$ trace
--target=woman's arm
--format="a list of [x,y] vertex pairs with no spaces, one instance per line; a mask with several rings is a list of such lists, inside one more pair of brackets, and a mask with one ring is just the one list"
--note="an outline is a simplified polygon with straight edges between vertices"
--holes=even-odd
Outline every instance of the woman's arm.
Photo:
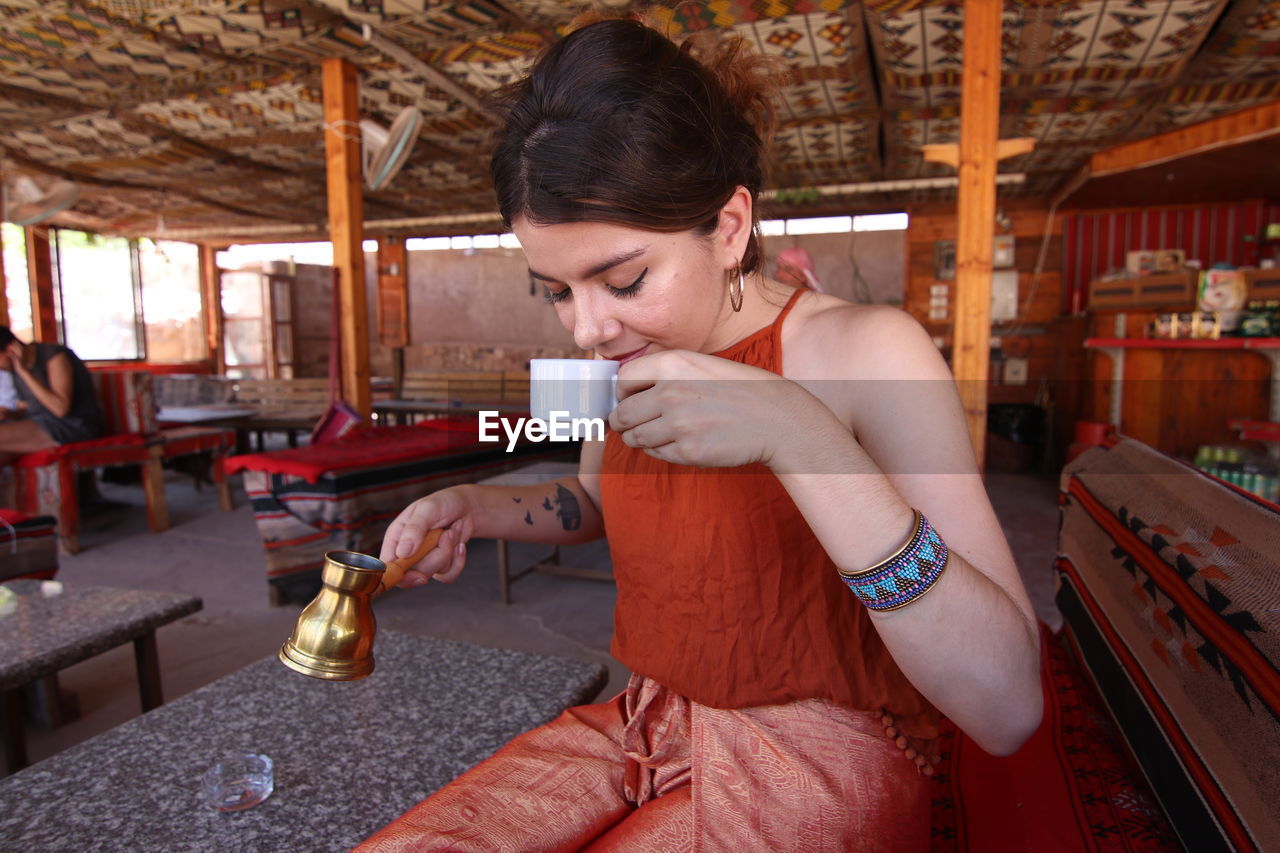
[[46,368],[49,384],[45,385],[27,369],[19,356],[11,359],[15,373],[44,407],[57,417],[65,417],[71,409],[74,390],[74,377],[70,359],[60,352],[48,361]]
[[475,525],[472,535],[476,537],[562,545],[578,544],[596,539],[603,535],[603,521],[596,507],[577,477],[565,477],[557,480],[528,486],[494,487],[467,485],[459,487],[471,508]]
[[923,513],[950,548],[951,561],[932,589],[899,610],[871,613],[872,620],[898,665],[917,688],[987,751],[999,755],[1015,751],[1038,726],[1042,711],[1037,630],[1034,613],[976,467],[964,417],[950,372],[924,331],[906,315],[894,310],[873,309],[877,315],[869,321],[865,313],[843,337],[851,351],[833,353],[833,363],[859,363],[858,375],[817,393],[837,399],[835,408],[849,411],[849,423],[844,423],[821,401],[803,402],[806,429],[793,431],[771,456],[770,464],[834,562],[844,571],[864,570],[895,552],[910,534],[913,507]]

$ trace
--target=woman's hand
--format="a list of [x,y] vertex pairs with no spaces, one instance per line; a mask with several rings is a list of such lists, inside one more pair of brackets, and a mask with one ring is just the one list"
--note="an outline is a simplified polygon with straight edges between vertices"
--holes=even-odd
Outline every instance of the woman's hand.
[[801,387],[770,372],[714,356],[686,351],[664,351],[630,361],[619,370],[617,388],[619,403],[608,421],[626,445],[644,450],[649,455],[671,463],[707,467],[728,467],[759,463],[769,465],[779,441],[806,411],[825,409],[819,401]]
[[10,368],[15,372],[24,375],[30,375],[23,361],[23,347],[17,340],[13,340],[5,347],[4,354],[8,357],[10,364]]
[[441,582],[452,582],[459,576],[466,562],[466,545],[474,531],[473,509],[466,497],[465,487],[455,487],[436,492],[412,503],[401,512],[389,527],[382,544],[380,559],[387,564],[397,558],[412,555],[431,529],[446,528],[437,545],[413,566],[409,567],[397,586],[406,587],[420,586],[433,577]]

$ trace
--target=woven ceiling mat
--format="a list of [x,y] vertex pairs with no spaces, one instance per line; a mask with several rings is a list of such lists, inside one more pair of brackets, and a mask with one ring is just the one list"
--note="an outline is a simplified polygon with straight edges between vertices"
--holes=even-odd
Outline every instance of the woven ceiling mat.
[[[326,204],[319,62],[326,57],[347,57],[359,70],[362,114],[387,125],[406,105],[423,111],[425,124],[409,161],[390,187],[366,197],[366,218],[492,212],[486,160],[494,123],[438,83],[440,73],[479,98],[524,74],[538,52],[559,37],[585,4],[560,0],[262,0],[0,0],[0,142],[14,168],[84,181],[86,199],[59,221],[148,230],[162,212],[169,227],[226,227],[277,221],[322,225]],[[1001,137],[1034,137],[1036,150],[1001,163],[1001,171],[1025,173],[1024,184],[1000,188],[1001,195],[1051,194],[1095,151],[1280,97],[1280,0],[1009,0],[1004,4]],[[707,0],[656,11],[653,16],[675,36],[715,28],[730,29],[789,67],[772,158],[772,185],[802,199],[815,186],[955,175],[952,168],[923,162],[921,145],[957,142],[964,28],[963,3],[908,0]],[[825,198],[810,207],[899,204],[949,197],[947,189],[869,197]],[[364,24],[426,64],[407,65],[363,40]]]

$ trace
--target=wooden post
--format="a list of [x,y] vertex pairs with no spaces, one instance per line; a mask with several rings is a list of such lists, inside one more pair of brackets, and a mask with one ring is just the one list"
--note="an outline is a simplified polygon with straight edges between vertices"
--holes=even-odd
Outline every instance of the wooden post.
[[362,169],[358,127],[359,115],[357,75],[355,67],[340,57],[322,62],[329,228],[335,267],[339,273],[338,294],[341,320],[342,382],[343,398],[367,419],[371,414],[371,390],[369,366],[369,328],[365,295],[365,273],[362,247],[363,231]]
[[51,253],[48,229],[28,226],[25,231],[32,314],[33,337],[36,342],[59,343],[56,301],[53,286]]
[[958,231],[956,251],[956,295],[952,369],[958,385],[980,472],[983,468],[987,414],[992,268],[1000,86],[1001,0],[966,0],[964,7],[964,33],[960,144],[958,170]]
[[391,349],[393,397],[399,398],[403,388],[404,350],[409,341],[409,319],[407,253],[403,236],[385,236],[378,239],[377,267],[376,319],[378,341]]
[[378,238],[376,320],[379,343],[392,348],[403,348],[408,344],[409,334],[406,253],[403,237],[387,236]]
[[[7,291],[7,279],[5,273],[3,251],[4,247],[2,234],[0,236],[0,325],[9,326],[10,324]],[[3,175],[0,173],[0,212],[4,207],[3,192]]]
[[201,295],[207,355],[215,374],[220,375],[225,374],[225,356],[223,344],[224,329],[221,302],[221,272],[217,267],[215,247],[202,243],[199,248],[199,267],[201,283]]

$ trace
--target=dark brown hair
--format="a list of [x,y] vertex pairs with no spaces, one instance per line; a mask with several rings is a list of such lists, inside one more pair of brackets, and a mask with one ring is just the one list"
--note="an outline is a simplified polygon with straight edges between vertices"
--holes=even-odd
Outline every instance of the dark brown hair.
[[10,343],[16,340],[16,337],[8,326],[4,325],[0,325],[0,351],[7,347]]
[[[740,185],[756,200],[764,182],[764,147],[773,125],[772,96],[777,86],[770,61],[751,52],[740,37],[687,39],[681,47],[638,20],[616,19],[592,22],[551,46],[526,77],[499,96],[507,115],[490,165],[501,213],[508,226],[519,215],[542,225],[584,221],[605,222],[666,233],[692,230],[704,236],[714,231],[721,209]],[[760,266],[759,236],[754,229],[741,264],[749,274]]]

